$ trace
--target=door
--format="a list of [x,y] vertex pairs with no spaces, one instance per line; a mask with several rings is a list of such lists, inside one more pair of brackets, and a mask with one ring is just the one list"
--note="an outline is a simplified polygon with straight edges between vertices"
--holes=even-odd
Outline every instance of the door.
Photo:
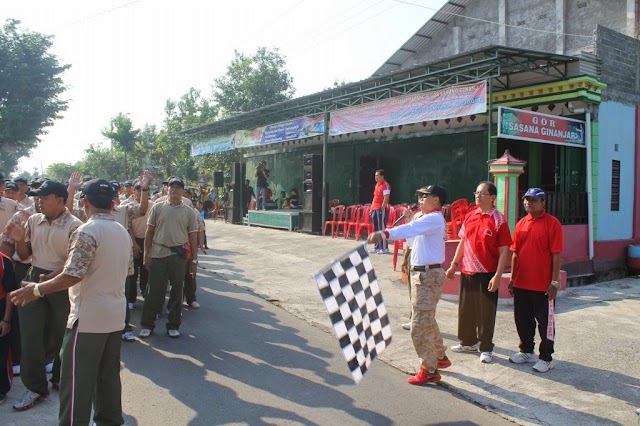
[[372,156],[360,156],[359,181],[359,195],[358,199],[360,204],[370,203],[372,200],[376,182],[374,176],[377,169],[377,162],[376,157]]

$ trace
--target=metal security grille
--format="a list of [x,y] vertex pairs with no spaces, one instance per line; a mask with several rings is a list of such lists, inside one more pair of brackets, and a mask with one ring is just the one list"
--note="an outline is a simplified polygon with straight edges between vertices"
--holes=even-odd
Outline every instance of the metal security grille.
[[611,211],[619,211],[620,195],[620,170],[621,166],[619,160],[612,160],[612,169],[611,192]]

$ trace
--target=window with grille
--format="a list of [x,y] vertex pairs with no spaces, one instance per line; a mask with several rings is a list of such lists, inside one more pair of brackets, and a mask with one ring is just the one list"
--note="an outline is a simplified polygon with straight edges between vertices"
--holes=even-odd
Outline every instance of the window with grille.
[[620,160],[612,160],[612,169],[611,192],[611,211],[619,211],[620,197]]

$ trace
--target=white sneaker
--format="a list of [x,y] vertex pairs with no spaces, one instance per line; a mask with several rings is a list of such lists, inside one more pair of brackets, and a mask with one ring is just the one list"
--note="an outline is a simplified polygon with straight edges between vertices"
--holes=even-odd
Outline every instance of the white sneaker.
[[172,338],[178,338],[180,335],[179,331],[176,329],[168,329],[167,332],[168,336]]
[[379,254],[388,254],[390,253],[389,249],[382,249],[377,252]]
[[538,360],[534,366],[533,365],[533,370],[542,373],[546,372],[552,369],[557,365],[557,361],[555,360],[550,361]]
[[537,361],[537,357],[532,353],[526,353],[518,352],[508,358],[510,362],[518,364],[535,362]]
[[464,352],[477,352],[479,347],[479,341],[475,344],[470,346],[459,344],[451,347],[451,351],[459,353]]
[[402,324],[402,328],[405,330],[410,330],[411,328],[411,323],[409,322],[407,323]]
[[194,301],[189,305],[191,308],[198,309],[199,309],[201,305],[196,301]]
[[124,331],[121,336],[122,340],[127,342],[131,342],[135,341],[135,337],[132,331]]
[[369,253],[378,253],[378,250],[374,248],[373,248],[369,250]]
[[51,363],[46,364],[45,369],[46,369],[46,373],[52,373],[53,367],[53,362],[49,362]]
[[13,375],[15,376],[19,376],[20,374],[20,365],[16,365],[14,366],[13,367]]
[[480,361],[483,363],[491,363],[492,361],[492,352],[482,352],[480,356]]
[[151,329],[142,328],[139,333],[138,337],[143,338],[149,337],[152,331]]

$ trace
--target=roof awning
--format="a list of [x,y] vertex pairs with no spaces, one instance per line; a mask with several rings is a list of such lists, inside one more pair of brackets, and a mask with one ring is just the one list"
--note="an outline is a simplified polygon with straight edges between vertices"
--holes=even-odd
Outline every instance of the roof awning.
[[190,136],[218,135],[245,129],[249,129],[298,117],[315,115],[412,93],[425,92],[455,85],[486,80],[492,80],[494,90],[505,90],[513,87],[509,76],[518,73],[531,73],[545,76],[550,81],[561,80],[569,77],[569,64],[580,61],[579,57],[561,55],[500,46],[490,46],[426,64],[367,79],[310,95],[267,106],[208,124],[186,130],[181,133]]

